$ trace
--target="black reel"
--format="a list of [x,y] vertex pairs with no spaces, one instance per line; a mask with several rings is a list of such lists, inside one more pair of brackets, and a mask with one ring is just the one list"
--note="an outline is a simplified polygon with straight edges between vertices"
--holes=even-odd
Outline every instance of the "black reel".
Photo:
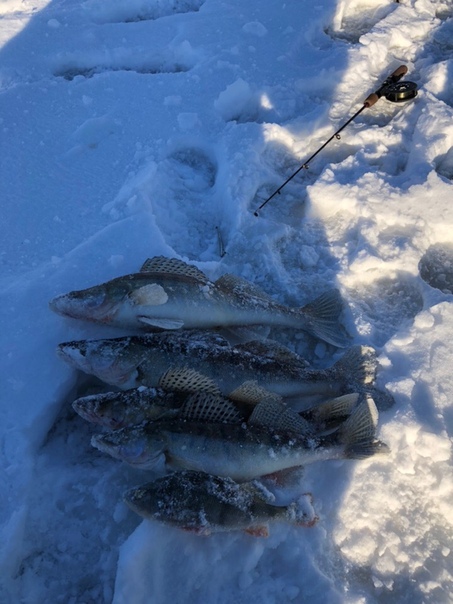
[[384,93],[385,98],[389,101],[396,103],[402,102],[413,99],[417,96],[417,84],[413,82],[409,81],[404,81],[391,84],[385,88]]

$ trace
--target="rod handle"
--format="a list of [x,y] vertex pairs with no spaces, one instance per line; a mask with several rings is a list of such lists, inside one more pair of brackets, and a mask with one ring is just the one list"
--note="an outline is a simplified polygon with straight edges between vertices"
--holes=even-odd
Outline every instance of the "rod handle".
[[372,106],[378,101],[380,97],[376,93],[372,93],[365,99],[364,104],[364,106],[368,108]]
[[402,78],[407,72],[408,71],[408,67],[406,65],[402,65],[396,69],[391,75],[390,78],[395,82]]

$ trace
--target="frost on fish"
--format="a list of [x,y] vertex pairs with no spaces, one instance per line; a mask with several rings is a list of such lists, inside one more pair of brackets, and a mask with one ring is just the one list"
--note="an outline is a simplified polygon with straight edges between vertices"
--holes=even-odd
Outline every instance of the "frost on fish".
[[[335,431],[326,435],[316,433],[311,425],[296,414],[290,415],[284,407],[279,412],[263,413],[255,422],[252,415],[248,423],[203,423],[194,412],[190,421],[180,418],[174,420],[146,423],[141,426],[121,429],[113,433],[94,436],[91,441],[94,447],[134,466],[145,469],[152,467],[160,455],[164,455],[168,463],[175,467],[204,472],[243,481],[322,460],[339,458],[360,459],[388,451],[388,447],[376,439],[378,411],[372,400],[368,397],[354,409],[348,419]],[[254,409],[257,413],[261,405],[267,407],[276,403],[262,403]]]
[[268,424],[273,421],[278,428],[287,428],[301,432],[306,431],[308,422],[317,430],[334,428],[349,417],[357,403],[359,395],[355,393],[325,401],[298,414],[284,403],[281,396],[267,391],[255,382],[249,382],[237,389],[227,397],[221,395],[214,382],[197,372],[181,369],[175,369],[167,372],[161,382],[166,388],[148,388],[143,386],[125,391],[101,393],[78,398],[73,403],[74,410],[87,421],[101,425],[111,430],[139,424],[146,421],[155,421],[177,417],[189,421],[193,420],[214,423],[241,423],[245,421],[256,424]]
[[352,347],[330,368],[319,370],[310,368],[300,356],[281,345],[271,341],[254,341],[231,346],[226,339],[216,333],[193,330],[181,332],[168,332],[111,339],[66,342],[59,345],[58,354],[65,362],[114,386],[124,389],[142,386],[167,388],[167,384],[184,384],[184,373],[197,372],[214,384],[213,389],[240,402],[245,397],[248,384],[285,397],[297,397],[302,399],[302,407],[306,398],[324,399],[350,392],[372,392],[377,368],[376,352],[370,347]]
[[312,506],[311,497],[306,494],[288,506],[277,506],[273,504],[273,497],[265,488],[251,483],[239,484],[227,477],[220,477],[192,471],[183,471],[174,473],[130,490],[124,496],[125,502],[137,513],[143,517],[175,526],[200,534],[208,534],[221,531],[242,530],[256,536],[267,536],[267,522],[285,521],[301,526],[312,526],[317,519]]
[[125,426],[130,426],[147,421],[154,421],[164,418],[175,417],[179,412],[184,400],[184,396],[178,393],[166,392],[161,389],[141,387],[121,392],[110,392],[80,397],[73,402],[73,408],[80,416],[88,421],[104,426],[111,430],[116,430]]
[[326,292],[302,308],[291,308],[279,303],[258,287],[236,275],[226,274],[213,283],[200,269],[175,258],[155,257],[146,261],[139,272],[123,276],[84,290],[70,292],[56,297],[49,304],[51,309],[61,315],[126,328],[162,329],[171,330],[200,328],[241,327],[274,325],[302,330],[337,347],[346,347],[350,339],[339,322],[344,306],[338,290]]

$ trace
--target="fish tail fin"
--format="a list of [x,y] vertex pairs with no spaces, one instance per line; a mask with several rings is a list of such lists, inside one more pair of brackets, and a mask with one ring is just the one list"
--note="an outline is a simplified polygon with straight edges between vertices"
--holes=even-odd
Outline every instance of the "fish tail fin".
[[352,391],[359,392],[363,392],[365,387],[369,387],[375,382],[378,364],[376,353],[374,349],[368,346],[353,346],[327,371],[332,374],[332,378],[344,383]]
[[339,322],[339,318],[343,310],[343,302],[340,293],[336,288],[323,294],[311,302],[300,309],[307,323],[304,328],[312,335],[328,343],[340,348],[345,348],[348,344],[350,339],[347,334],[344,328]]
[[375,439],[378,419],[378,411],[376,405],[371,397],[367,397],[364,401],[357,406],[351,415],[338,431],[338,437],[340,442],[344,447],[343,457],[351,459],[364,459],[379,453],[385,453],[389,452],[388,445]]
[[313,498],[311,493],[306,493],[302,495],[295,501],[288,506],[287,511],[287,518],[289,522],[298,526],[311,527],[318,521],[318,516],[317,516],[313,506]]

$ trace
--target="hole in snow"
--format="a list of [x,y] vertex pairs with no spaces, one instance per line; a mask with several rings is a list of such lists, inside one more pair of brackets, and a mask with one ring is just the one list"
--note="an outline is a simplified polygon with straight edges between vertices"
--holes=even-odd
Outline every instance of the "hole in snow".
[[133,67],[122,65],[112,66],[114,65],[81,66],[71,65],[63,66],[54,71],[55,77],[62,77],[67,80],[71,81],[78,76],[86,78],[90,78],[97,75],[113,72],[134,72],[138,74],[180,73],[189,71],[191,67],[180,63],[163,63],[159,64],[145,64],[141,66]]
[[163,2],[160,0],[129,0],[125,3],[124,0],[110,0],[109,3],[93,1],[85,3],[85,9],[91,10],[94,21],[101,24],[106,23],[130,23],[143,21],[154,20],[164,17],[192,12],[198,12],[203,5],[205,0],[166,0]]
[[447,243],[439,243],[430,246],[420,260],[419,265],[419,269],[421,278],[432,287],[438,289],[447,294],[453,294],[453,244]]

